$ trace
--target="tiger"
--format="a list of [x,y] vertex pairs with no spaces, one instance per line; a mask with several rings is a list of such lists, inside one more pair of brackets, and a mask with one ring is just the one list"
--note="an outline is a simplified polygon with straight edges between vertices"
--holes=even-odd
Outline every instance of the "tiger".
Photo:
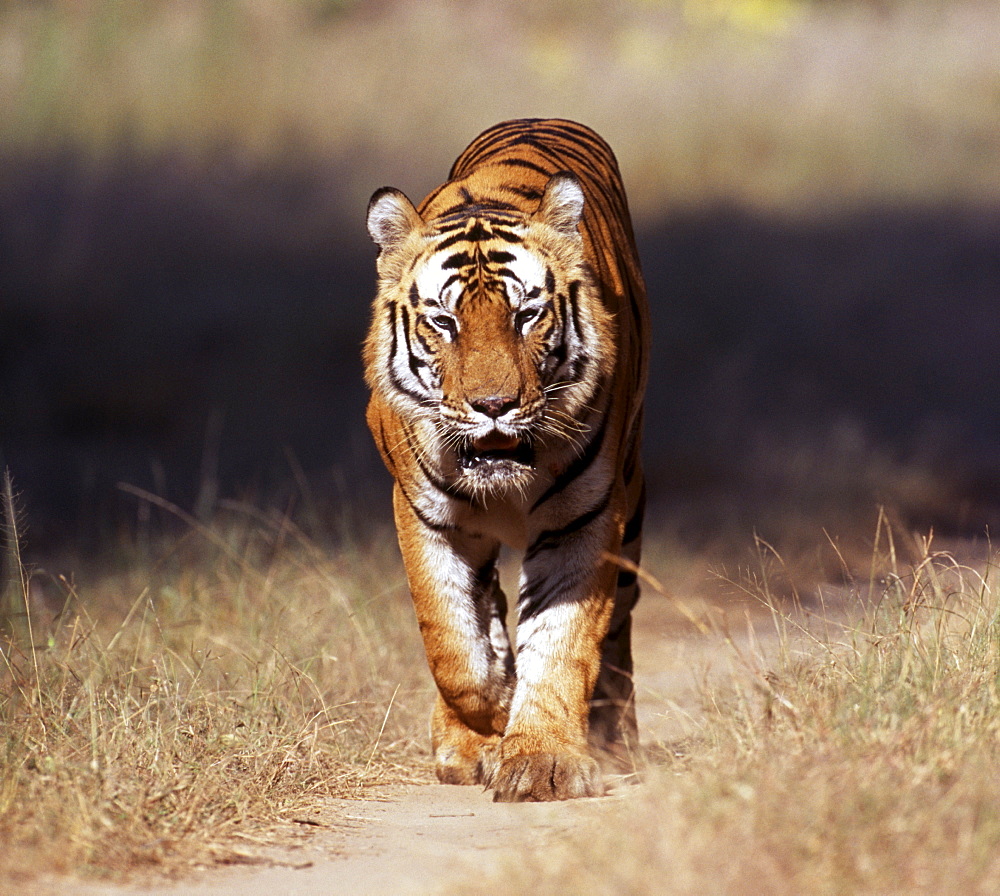
[[[590,128],[564,119],[519,119],[496,124],[477,137],[457,158],[446,181],[416,207],[401,191],[387,186],[374,192],[367,210],[367,229],[377,247],[377,287],[363,357],[370,398],[365,419],[393,480],[393,511],[405,572],[437,695],[431,717],[431,742],[437,778],[443,783],[484,785],[497,801],[549,801],[605,795],[605,773],[632,774],[638,752],[631,633],[646,495],[640,453],[649,338],[647,297],[618,163],[609,145]],[[515,622],[508,628],[508,604],[497,573],[501,545],[522,554]]]

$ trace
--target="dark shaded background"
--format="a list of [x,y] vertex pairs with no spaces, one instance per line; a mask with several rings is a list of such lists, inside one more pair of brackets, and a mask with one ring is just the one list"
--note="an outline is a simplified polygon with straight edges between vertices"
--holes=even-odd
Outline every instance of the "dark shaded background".
[[[234,171],[224,161],[206,172],[162,159],[150,166],[125,158],[96,178],[69,156],[34,165],[21,159],[0,196],[0,401],[3,461],[13,475],[36,549],[61,541],[98,546],[138,519],[137,499],[116,487],[124,481],[205,515],[221,497],[322,506],[329,520],[360,506],[363,517],[388,515],[388,484],[363,424],[364,393],[359,356],[373,287],[374,250],[363,231],[363,208],[348,221],[335,211],[317,222],[312,206],[336,178],[335,171]],[[997,298],[1000,293],[1000,208],[909,207],[846,214],[777,216],[718,206],[673,214],[640,228],[639,243],[652,302],[655,342],[645,445],[655,507],[696,540],[721,527],[749,531],[773,518],[819,513],[818,523],[833,526],[842,510],[872,512],[880,501],[892,503],[909,524],[980,534],[1000,505],[1000,407]],[[304,217],[313,221],[307,238],[295,237]]]
[[139,488],[205,521],[228,499],[289,511],[319,535],[371,530],[389,515],[389,484],[364,429],[360,348],[374,286],[374,251],[363,228],[365,200],[385,182],[419,197],[438,183],[461,148],[483,127],[513,115],[564,115],[590,123],[617,148],[631,200],[653,309],[654,351],[648,406],[646,451],[654,521],[694,546],[745,543],[756,531],[786,549],[824,541],[823,531],[868,540],[880,505],[902,529],[980,535],[996,520],[1000,497],[1000,315],[1000,20],[995,5],[977,0],[834,2],[816,0],[482,3],[339,0],[159,0],[142,4],[53,2],[0,4],[0,357],[0,462],[12,472],[32,550],[111,551],[124,533],[181,523],[133,494]]

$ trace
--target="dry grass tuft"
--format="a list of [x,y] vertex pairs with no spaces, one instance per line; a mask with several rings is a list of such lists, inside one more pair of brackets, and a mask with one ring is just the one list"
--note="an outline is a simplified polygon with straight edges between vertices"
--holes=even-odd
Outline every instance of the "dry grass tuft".
[[622,818],[603,819],[603,829],[543,857],[520,856],[504,869],[504,882],[487,881],[481,892],[694,893],[834,893],[997,892],[1000,880],[1000,787],[994,770],[1000,755],[1000,598],[993,555],[985,564],[963,565],[925,539],[921,558],[908,566],[898,562],[891,532],[883,524],[878,534],[871,581],[853,585],[853,601],[866,609],[852,621],[784,612],[763,586],[757,596],[774,611],[781,645],[729,699],[717,688],[706,694],[706,720],[691,743],[670,745],[671,762],[638,801],[621,805]]
[[324,797],[359,797],[384,783],[427,778],[422,745],[413,744],[428,706],[427,683],[405,587],[398,573],[387,577],[383,545],[326,552],[308,539],[286,518],[237,508],[211,526],[198,524],[185,535],[145,552],[135,548],[118,573],[82,574],[78,580],[9,565],[7,594],[18,596],[25,625],[6,625],[0,660],[0,840],[5,843],[0,873],[35,868],[113,873],[151,864],[169,866],[196,861],[238,861],[254,846],[293,836]]

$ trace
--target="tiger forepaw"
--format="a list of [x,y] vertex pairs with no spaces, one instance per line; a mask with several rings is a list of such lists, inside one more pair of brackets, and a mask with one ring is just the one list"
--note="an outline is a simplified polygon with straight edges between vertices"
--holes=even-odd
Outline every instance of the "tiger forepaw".
[[496,802],[550,801],[601,796],[605,791],[600,769],[597,762],[588,756],[569,753],[537,753],[525,755],[516,755],[503,760],[490,782]]
[[435,772],[440,783],[462,785],[487,784],[494,774],[498,764],[499,744],[499,737],[481,737],[472,732],[466,732],[466,736],[458,742],[456,737],[451,743],[437,745],[435,752]]

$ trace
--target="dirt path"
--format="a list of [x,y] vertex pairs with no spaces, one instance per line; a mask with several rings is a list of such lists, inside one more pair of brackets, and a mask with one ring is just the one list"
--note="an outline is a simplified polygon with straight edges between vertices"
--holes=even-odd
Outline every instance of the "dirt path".
[[[621,785],[608,798],[556,804],[496,804],[478,788],[427,785],[392,788],[384,801],[333,801],[322,809],[322,818],[331,828],[318,828],[305,847],[269,852],[263,864],[201,870],[179,881],[149,881],[123,886],[38,881],[35,894],[71,892],[85,896],[138,896],[142,894],[209,896],[298,896],[352,894],[403,896],[436,892],[474,869],[496,866],[517,849],[536,849],[609,811],[621,800],[632,799],[642,786]],[[751,679],[762,658],[774,651],[778,640],[768,617],[756,613],[751,631],[741,611],[728,614],[732,644],[718,634],[699,634],[669,602],[652,594],[641,603],[636,622],[636,653],[640,725],[645,742],[671,744],[692,731],[700,712],[699,689],[704,682]]]

